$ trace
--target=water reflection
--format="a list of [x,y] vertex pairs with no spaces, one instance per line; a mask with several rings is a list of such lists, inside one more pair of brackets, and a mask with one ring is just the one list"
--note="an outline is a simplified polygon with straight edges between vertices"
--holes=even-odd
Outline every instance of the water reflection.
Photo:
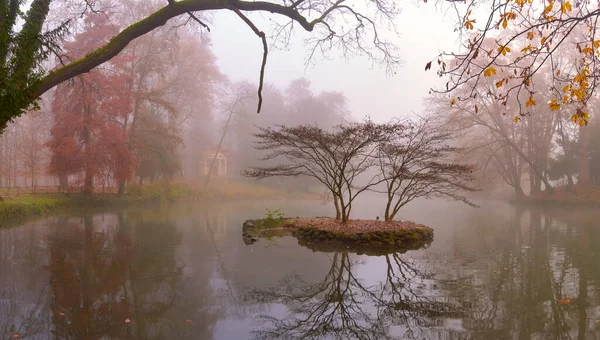
[[[185,206],[105,212],[82,211],[28,223],[16,228],[0,230],[0,339],[10,339],[15,334],[32,339],[107,339],[111,338],[158,339],[342,338],[347,339],[600,339],[600,280],[598,211],[540,211],[495,204],[478,210],[468,210],[449,205],[407,210],[403,217],[433,226],[436,233],[434,242],[424,249],[378,256],[362,256],[339,250],[329,253],[303,248],[294,237],[279,238],[276,244],[262,239],[250,246],[244,245],[240,237],[240,226],[245,219],[263,217],[265,205]],[[297,203],[285,208],[287,214],[300,216],[325,215],[317,203]],[[365,203],[357,214],[373,215],[373,209]]]
[[331,268],[322,280],[313,284],[307,282],[298,275],[291,275],[278,283],[277,288],[268,290],[255,290],[249,294],[260,303],[281,303],[287,305],[290,310],[281,318],[265,315],[261,316],[263,323],[255,333],[258,339],[284,338],[289,339],[301,338],[316,339],[326,338],[347,339],[351,338],[366,339],[385,339],[396,338],[390,331],[391,325],[404,327],[402,338],[420,339],[431,333],[426,329],[435,325],[435,319],[458,317],[462,314],[458,305],[422,294],[410,284],[411,279],[420,280],[423,276],[419,269],[396,253],[384,256],[387,266],[385,270],[385,281],[374,285],[356,276],[352,269],[356,264],[347,253],[335,253],[332,257]]

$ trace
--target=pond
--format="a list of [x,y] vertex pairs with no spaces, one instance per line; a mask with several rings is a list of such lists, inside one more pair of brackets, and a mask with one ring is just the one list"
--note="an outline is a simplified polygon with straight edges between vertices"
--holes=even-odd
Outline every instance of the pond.
[[[332,209],[317,202],[268,201],[249,203],[208,204],[200,203],[106,211],[80,210],[59,214],[0,231],[0,339],[22,338],[35,339],[258,339],[294,338],[328,339],[600,339],[600,212],[591,210],[569,211],[526,209],[494,201],[482,201],[479,209],[439,201],[422,201],[408,206],[399,217],[434,227],[434,241],[425,248],[381,256],[368,256],[342,252],[316,252],[301,246],[293,236],[261,240],[246,246],[241,238],[241,226],[245,219],[265,217],[265,208],[280,209],[288,216],[329,216]],[[382,203],[366,197],[354,207],[355,218],[376,218]]]

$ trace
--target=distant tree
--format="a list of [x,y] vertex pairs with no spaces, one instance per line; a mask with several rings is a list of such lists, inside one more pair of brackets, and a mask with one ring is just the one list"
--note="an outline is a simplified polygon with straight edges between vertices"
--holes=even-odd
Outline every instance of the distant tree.
[[[107,70],[95,70],[77,78],[74,82],[61,85],[56,91],[52,108],[55,114],[55,124],[51,131],[52,138],[47,144],[52,151],[49,172],[63,179],[61,184],[68,175],[79,174],[83,183],[84,193],[92,193],[95,180],[104,183],[111,179],[119,183],[131,175],[135,167],[135,160],[127,147],[125,131],[118,121],[131,110],[131,97],[128,75],[118,71],[127,60],[125,56],[111,60],[111,68]],[[91,14],[86,17],[86,30],[77,36],[75,40],[66,46],[75,58],[85,54],[104,43],[113,27],[108,24],[108,20],[103,14]]]
[[453,158],[460,149],[449,144],[455,139],[454,135],[433,124],[426,120],[411,123],[407,123],[393,135],[390,139],[383,142],[378,149],[379,168],[385,183],[387,198],[385,210],[385,221],[392,221],[400,209],[411,201],[420,197],[441,197],[450,198],[474,206],[476,206],[460,193],[466,191],[476,191],[468,183],[474,179],[472,174],[475,168],[473,165],[466,165],[455,162]]
[[24,176],[30,177],[30,182],[32,187],[37,186],[37,177],[46,171],[48,150],[44,145],[49,137],[49,133],[50,122],[46,113],[42,114],[38,113],[23,118],[27,118],[23,123],[23,133],[20,138],[19,143],[19,159]]
[[[392,133],[402,127],[400,124],[376,124],[367,120],[366,122],[345,124],[336,126],[330,131],[311,125],[302,125],[291,127],[280,125],[273,128],[260,128],[260,132],[254,134],[257,139],[256,149],[270,151],[262,160],[280,160],[280,164],[261,167],[253,167],[245,172],[246,176],[254,178],[263,178],[275,176],[306,176],[315,178],[327,188],[333,198],[336,211],[336,219],[340,220],[345,223],[349,220],[352,208],[352,204],[358,195],[381,182],[381,176],[376,173],[367,173],[377,161],[377,146],[389,138]],[[356,180],[362,176],[366,177],[359,180],[363,183],[358,185]]]

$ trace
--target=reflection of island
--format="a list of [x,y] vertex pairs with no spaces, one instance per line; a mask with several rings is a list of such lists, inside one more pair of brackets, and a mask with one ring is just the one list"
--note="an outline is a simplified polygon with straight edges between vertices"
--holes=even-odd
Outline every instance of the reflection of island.
[[396,326],[400,337],[420,339],[431,334],[427,327],[433,325],[436,317],[459,317],[461,313],[460,308],[450,303],[422,295],[413,288],[409,282],[411,277],[418,277],[423,274],[410,263],[403,260],[399,254],[384,255],[387,265],[385,281],[378,285],[370,286],[364,284],[353,273],[354,264],[348,253],[337,253],[333,254],[330,270],[322,280],[313,284],[307,282],[297,275],[289,276],[280,282],[277,288],[266,290],[256,290],[249,294],[258,302],[279,303],[287,305],[290,310],[281,318],[264,315],[260,317],[262,322],[255,334],[259,339],[296,338],[319,339],[323,338],[358,339],[380,339],[395,338],[390,328]]

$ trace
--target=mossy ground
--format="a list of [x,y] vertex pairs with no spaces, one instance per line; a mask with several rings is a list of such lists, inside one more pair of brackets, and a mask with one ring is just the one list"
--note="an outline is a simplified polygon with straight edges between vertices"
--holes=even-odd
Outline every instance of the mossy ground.
[[298,239],[300,244],[316,251],[337,251],[341,250],[359,253],[376,255],[408,250],[422,247],[430,243],[433,238],[433,230],[428,227],[410,222],[401,222],[397,221],[391,222],[364,220],[355,220],[345,224],[330,218],[307,219],[295,218],[286,218],[274,219],[270,218],[258,220],[249,220],[244,223],[243,232],[243,238],[247,244],[253,243],[261,237],[272,237],[274,231],[279,232],[277,236],[292,235]]

